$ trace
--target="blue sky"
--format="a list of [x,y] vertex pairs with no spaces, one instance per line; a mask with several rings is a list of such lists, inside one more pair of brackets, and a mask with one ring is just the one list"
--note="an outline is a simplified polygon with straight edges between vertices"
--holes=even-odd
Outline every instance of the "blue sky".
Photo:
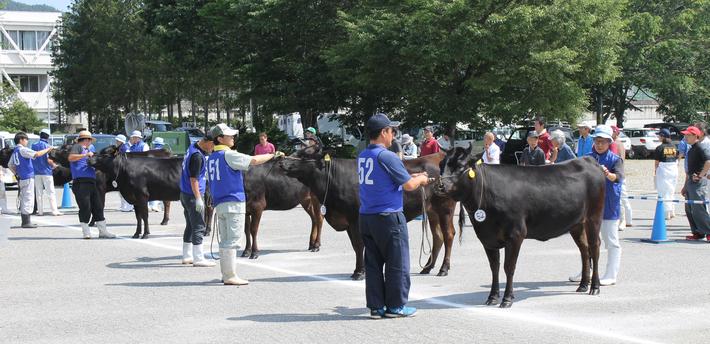
[[72,2],[72,0],[15,0],[22,3],[31,4],[42,4],[49,5],[61,11],[66,11],[68,7]]

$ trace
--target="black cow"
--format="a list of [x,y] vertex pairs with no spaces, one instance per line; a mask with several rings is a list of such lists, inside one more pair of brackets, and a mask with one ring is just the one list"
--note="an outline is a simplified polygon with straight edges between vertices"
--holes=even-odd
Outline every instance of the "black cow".
[[[325,220],[337,231],[346,231],[356,255],[356,266],[351,278],[357,280],[364,278],[364,247],[359,229],[359,192],[357,166],[356,160],[330,158],[330,162],[325,160],[325,154],[317,152],[316,147],[310,147],[298,152],[297,157],[287,157],[282,159],[279,165],[288,175],[296,178],[310,188],[317,197],[320,203],[326,206]],[[434,249],[427,265],[421,273],[428,273],[434,264],[442,242],[447,245],[447,256],[440,272],[441,277],[448,273],[450,255],[454,232],[452,222],[455,202],[446,196],[433,196],[433,189],[429,186],[424,188],[426,196],[426,209],[422,208],[422,196],[421,189],[404,193],[404,212],[406,220],[410,221],[421,214],[426,210],[430,220],[430,228],[435,239]],[[405,165],[410,173],[426,171],[431,176],[435,177],[439,175],[439,163],[443,155],[438,155],[405,161]],[[440,232],[445,234],[445,239]]]
[[[60,185],[71,180],[71,173],[69,169],[70,164],[68,160],[69,152],[73,144],[65,144],[59,149],[54,150],[49,153],[49,157],[61,167],[64,167],[68,169],[58,171],[55,169],[53,173],[55,185]],[[105,205],[105,196],[107,192],[116,191],[120,190],[112,185],[113,180],[107,178],[104,172],[97,170],[96,173],[97,187],[100,199],[102,205]],[[126,153],[130,156],[137,156],[163,158],[170,157],[171,153],[167,150],[163,149],[161,150],[152,150],[144,152],[136,152]],[[164,215],[160,225],[167,225],[169,221],[170,201],[164,201]],[[107,154],[115,151],[117,146],[109,146],[101,150],[100,154]],[[94,220],[92,219],[89,226],[94,226]]]
[[[560,164],[541,166],[492,165],[479,164],[469,149],[457,148],[448,153],[444,172],[437,187],[438,192],[447,194],[462,203],[468,212],[476,233],[486,252],[492,273],[492,283],[487,305],[497,304],[499,297],[499,283],[500,249],[505,248],[504,268],[507,281],[501,308],[511,307],[513,300],[513,277],[521,244],[525,238],[545,241],[570,232],[582,256],[582,279],[576,292],[588,292],[593,295],[598,294],[600,285],[598,273],[599,239],[605,196],[605,179],[601,169],[593,158],[574,159]],[[589,285],[590,258],[592,264],[591,291]]]
[[256,259],[259,255],[259,249],[257,243],[257,235],[262,214],[264,210],[290,210],[300,204],[310,217],[312,222],[309,244],[309,251],[318,252],[320,245],[320,237],[323,221],[320,211],[320,204],[317,199],[308,188],[296,179],[288,176],[279,168],[275,168],[276,162],[270,161],[263,164],[250,167],[244,175],[245,192],[247,196],[245,229],[246,243],[242,256]]
[[[116,182],[119,191],[125,200],[134,206],[137,223],[136,231],[133,238],[147,238],[150,234],[148,220],[148,201],[158,200],[167,201],[178,201],[180,194],[179,183],[183,159],[179,157],[158,158],[150,156],[139,156],[140,153],[119,153],[115,146],[110,146],[105,149],[104,153],[93,156],[89,160],[89,164],[98,170],[103,172],[111,183]],[[143,223],[143,233],[141,237],[141,223]],[[145,154],[150,152],[141,152]]]

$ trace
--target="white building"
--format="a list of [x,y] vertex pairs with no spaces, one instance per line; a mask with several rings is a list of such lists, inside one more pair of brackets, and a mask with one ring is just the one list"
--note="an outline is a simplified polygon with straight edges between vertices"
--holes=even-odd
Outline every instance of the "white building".
[[51,40],[57,33],[56,25],[61,17],[61,12],[35,12],[13,11],[0,11],[0,80],[7,82],[18,91],[20,96],[32,108],[37,112],[38,117],[44,121],[55,123],[58,110],[54,101],[51,96],[51,89],[52,79],[48,73],[53,70],[51,55]]
[[[628,108],[624,113],[624,128],[641,128],[646,124],[663,122],[664,115],[657,111],[660,104],[647,92],[631,89],[628,95],[634,97],[631,103],[636,109]],[[596,125],[596,114],[588,111],[583,113],[582,119],[579,121]],[[605,123],[609,125],[616,125],[617,121],[616,118],[610,118]]]

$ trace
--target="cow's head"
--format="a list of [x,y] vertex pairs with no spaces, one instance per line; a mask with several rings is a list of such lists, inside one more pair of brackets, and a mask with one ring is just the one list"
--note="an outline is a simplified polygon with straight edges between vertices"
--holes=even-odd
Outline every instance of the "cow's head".
[[295,152],[291,155],[280,160],[278,164],[281,169],[289,176],[299,179],[308,178],[314,174],[317,170],[321,170],[325,167],[324,158],[326,154],[319,145],[313,145],[302,149]]
[[113,170],[117,167],[114,163],[115,159],[120,155],[118,150],[116,146],[108,146],[100,151],[100,153],[93,156],[88,160],[89,165],[102,172],[106,173],[109,178],[113,178],[112,176],[116,175],[116,172]]
[[60,165],[68,168],[70,165],[68,158],[71,149],[73,145],[71,144],[63,144],[59,149],[55,149],[49,152],[48,155],[49,159]]
[[5,168],[9,168],[9,161],[11,156],[13,152],[13,149],[7,147],[0,150],[0,165]]
[[435,189],[437,193],[448,195],[456,199],[460,199],[458,196],[466,190],[461,190],[462,181],[464,182],[468,179],[474,179],[477,173],[477,167],[476,163],[480,158],[480,154],[474,153],[471,145],[467,149],[460,147],[456,147],[446,152],[446,157],[442,162],[443,166],[442,170],[442,174],[437,184]]

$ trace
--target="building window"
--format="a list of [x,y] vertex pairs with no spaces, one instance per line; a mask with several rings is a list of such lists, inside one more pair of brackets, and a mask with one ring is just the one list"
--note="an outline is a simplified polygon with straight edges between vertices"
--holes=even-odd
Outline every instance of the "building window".
[[47,75],[10,75],[11,78],[16,87],[22,92],[41,92],[46,87],[47,83]]
[[[50,32],[48,31],[30,31],[8,30],[7,32],[12,39],[21,51],[36,51],[40,49],[49,38]],[[0,35],[2,42],[2,49],[9,50],[14,50],[14,48],[5,35]],[[51,51],[51,42],[49,42],[42,51]]]

